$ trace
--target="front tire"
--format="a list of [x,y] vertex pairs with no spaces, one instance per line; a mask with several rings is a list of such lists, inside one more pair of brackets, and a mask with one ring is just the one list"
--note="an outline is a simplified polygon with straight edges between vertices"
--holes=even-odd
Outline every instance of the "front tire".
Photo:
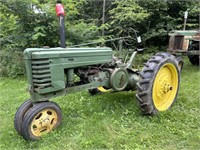
[[140,79],[137,84],[137,92],[136,96],[138,100],[139,106],[143,114],[150,115],[154,115],[161,111],[165,111],[169,109],[176,99],[178,93],[180,80],[180,73],[179,62],[176,58],[176,57],[168,53],[158,53],[149,60],[145,65],[143,69],[140,73]]
[[25,115],[28,111],[29,109],[33,107],[33,104],[31,100],[29,99],[27,100],[20,106],[15,114],[14,121],[14,126],[15,128],[19,135],[20,134],[21,136],[21,132],[23,119]]
[[62,116],[61,110],[59,106],[56,103],[52,102],[39,102],[41,103],[37,103],[28,111],[23,120],[21,133],[23,137],[27,140],[38,140],[42,135],[46,134],[51,131],[55,128],[59,126],[61,124]]

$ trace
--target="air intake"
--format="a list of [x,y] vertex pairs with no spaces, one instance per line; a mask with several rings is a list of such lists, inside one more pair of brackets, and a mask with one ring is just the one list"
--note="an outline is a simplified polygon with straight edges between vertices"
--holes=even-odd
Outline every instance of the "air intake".
[[50,68],[49,64],[49,60],[47,59],[33,59],[32,62],[32,71],[33,81],[33,85],[35,89],[42,89],[47,88],[52,86],[51,79]]

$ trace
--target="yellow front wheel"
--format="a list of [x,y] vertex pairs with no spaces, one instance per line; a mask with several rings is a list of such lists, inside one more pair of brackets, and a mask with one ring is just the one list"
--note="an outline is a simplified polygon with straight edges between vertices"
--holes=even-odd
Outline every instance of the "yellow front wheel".
[[52,102],[42,102],[36,104],[28,111],[23,120],[22,127],[22,136],[27,140],[35,140],[39,139],[42,135],[46,134],[51,131],[55,128],[59,126],[61,124],[62,116],[61,110],[59,106],[56,103]]
[[179,64],[179,60],[174,56],[168,53],[158,53],[149,60],[145,65],[143,69],[140,73],[140,79],[138,83],[137,82],[137,87],[138,91],[136,95],[137,99],[138,99],[139,105],[143,113],[146,114],[152,115],[156,114],[160,111],[165,111],[170,108],[173,103],[176,99],[178,93],[180,80],[180,72],[181,70]]

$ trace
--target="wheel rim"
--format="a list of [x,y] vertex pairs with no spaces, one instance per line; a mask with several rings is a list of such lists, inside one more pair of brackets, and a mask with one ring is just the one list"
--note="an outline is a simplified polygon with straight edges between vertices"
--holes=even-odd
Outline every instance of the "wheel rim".
[[54,110],[50,109],[45,109],[41,111],[34,117],[33,121],[32,119],[31,127],[31,131],[33,135],[37,137],[42,135],[43,134],[50,132],[55,126],[56,125],[58,120],[58,116],[56,112]]
[[152,90],[153,96],[153,101],[155,106],[157,110],[161,111],[165,111],[166,110],[170,107],[174,100],[176,96],[177,91],[179,82],[178,78],[178,74],[177,70],[173,64],[169,63],[166,64],[160,68],[155,78],[153,88],[153,92]]

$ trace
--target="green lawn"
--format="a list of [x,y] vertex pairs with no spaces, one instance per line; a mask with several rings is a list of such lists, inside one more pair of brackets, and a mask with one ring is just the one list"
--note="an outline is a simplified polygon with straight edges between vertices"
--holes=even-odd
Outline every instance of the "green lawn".
[[166,149],[173,150],[179,149],[194,150],[200,149],[200,74],[199,67],[193,66],[185,58],[185,63],[181,77],[181,84],[178,98],[171,109],[159,115],[152,117],[142,116],[137,104],[135,96],[135,92],[131,92],[107,93],[94,96],[90,96],[87,91],[85,91],[53,99],[53,101],[58,103],[62,109],[63,117],[63,121],[61,126],[38,141],[34,142],[28,142],[18,135],[14,128],[13,122],[15,113],[17,109],[29,96],[27,90],[27,83],[26,79],[16,79],[0,78],[0,150],[9,149],[13,150],[32,149],[42,149],[46,150],[57,149],[73,149],[77,150],[88,149],[142,149]]

